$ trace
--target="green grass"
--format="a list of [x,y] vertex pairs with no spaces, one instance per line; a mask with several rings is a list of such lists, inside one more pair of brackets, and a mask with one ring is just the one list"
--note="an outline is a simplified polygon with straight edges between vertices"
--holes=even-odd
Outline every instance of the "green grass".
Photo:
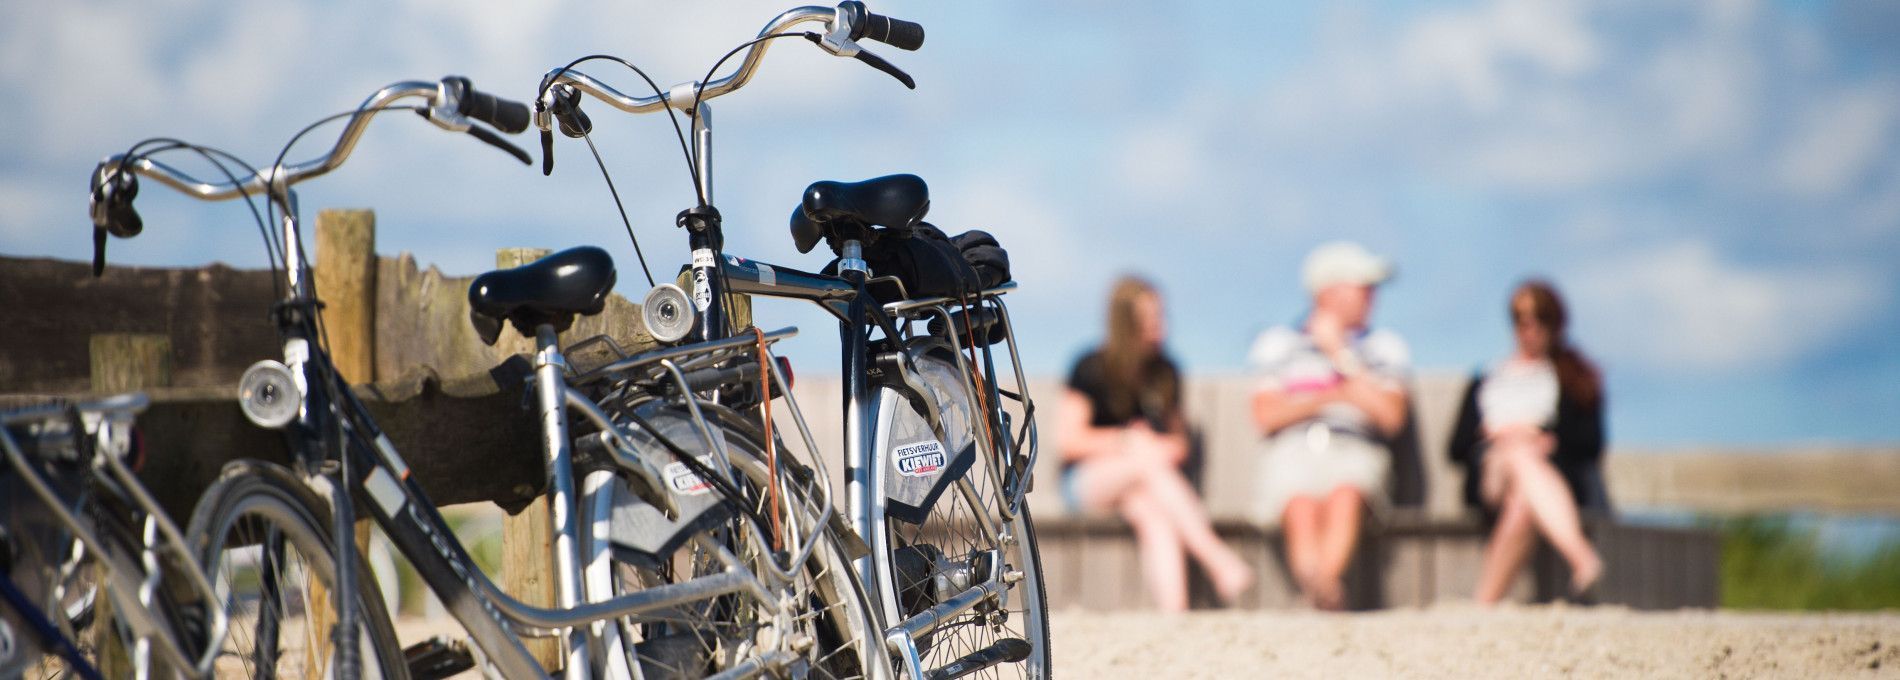
[[1786,518],[1751,517],[1722,522],[1719,527],[1723,534],[1721,577],[1721,603],[1724,608],[1782,610],[1859,610],[1900,609],[1900,542],[1889,542],[1862,559],[1830,560],[1818,550],[1813,532],[1795,528]]

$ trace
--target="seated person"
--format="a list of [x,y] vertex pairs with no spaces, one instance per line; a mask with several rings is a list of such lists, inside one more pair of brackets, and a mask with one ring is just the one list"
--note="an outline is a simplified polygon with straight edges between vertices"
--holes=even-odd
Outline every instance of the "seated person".
[[1082,358],[1073,369],[1058,415],[1057,434],[1063,466],[1061,490],[1072,511],[1116,511],[1133,526],[1139,548],[1144,579],[1156,606],[1166,611],[1186,611],[1188,600],[1184,552],[1201,561],[1222,600],[1232,603],[1252,582],[1252,569],[1215,535],[1199,497],[1178,468],[1188,455],[1187,429],[1181,409],[1181,377],[1162,349],[1165,332],[1160,297],[1152,286],[1138,279],[1124,276],[1114,288],[1109,306],[1107,338],[1101,347]]
[[1481,505],[1494,520],[1475,597],[1483,604],[1493,604],[1504,596],[1529,555],[1538,534],[1544,535],[1570,565],[1573,596],[1587,591],[1602,574],[1603,562],[1582,532],[1578,506],[1608,510],[1599,470],[1604,442],[1601,376],[1566,339],[1566,309],[1553,287],[1539,280],[1520,284],[1509,300],[1517,348],[1473,381],[1465,395],[1450,446],[1450,455],[1467,467],[1465,494],[1468,504]]
[[1303,280],[1312,297],[1312,307],[1301,328],[1273,327],[1258,336],[1249,360],[1260,376],[1253,407],[1254,420],[1264,436],[1256,514],[1260,522],[1282,526],[1290,570],[1311,605],[1322,610],[1344,608],[1344,576],[1358,542],[1367,504],[1384,502],[1391,465],[1390,440],[1403,428],[1407,417],[1408,348],[1397,334],[1367,327],[1376,286],[1390,278],[1390,264],[1354,243],[1336,242],[1317,247],[1304,262]]

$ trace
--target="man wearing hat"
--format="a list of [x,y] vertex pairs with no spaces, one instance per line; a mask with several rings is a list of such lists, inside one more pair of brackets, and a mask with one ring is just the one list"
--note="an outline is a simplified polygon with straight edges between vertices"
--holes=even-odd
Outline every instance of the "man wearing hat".
[[1343,582],[1368,504],[1383,503],[1391,464],[1389,442],[1406,422],[1410,361],[1408,347],[1396,333],[1367,327],[1375,290],[1392,276],[1392,264],[1355,243],[1340,241],[1317,246],[1305,260],[1301,278],[1312,299],[1311,309],[1299,328],[1280,326],[1261,333],[1250,351],[1249,362],[1259,376],[1253,404],[1254,419],[1265,436],[1256,517],[1282,526],[1289,566],[1309,601],[1320,609],[1338,609],[1344,605]]

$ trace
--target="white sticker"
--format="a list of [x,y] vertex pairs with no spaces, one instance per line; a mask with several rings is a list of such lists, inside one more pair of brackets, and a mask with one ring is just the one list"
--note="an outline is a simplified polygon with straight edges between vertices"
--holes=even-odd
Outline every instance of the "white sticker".
[[406,498],[401,489],[391,476],[382,467],[375,467],[364,481],[364,486],[369,492],[372,499],[384,512],[386,516],[396,517],[406,504]]
[[712,249],[710,249],[703,248],[694,250],[692,256],[693,267],[698,268],[711,268],[717,266]]
[[697,309],[703,312],[709,309],[711,298],[710,285],[706,277],[705,270],[696,268],[693,272],[694,285],[693,296],[694,303]]
[[941,443],[933,439],[900,446],[893,451],[896,468],[901,475],[911,477],[933,476],[941,471],[947,463],[947,457]]
[[[667,480],[667,484],[674,493],[691,496],[702,495],[711,491],[711,485],[697,474],[684,463],[676,461],[665,466],[663,473]],[[710,455],[696,457],[701,464],[710,467],[711,459]]]
[[409,475],[409,469],[405,461],[401,458],[393,444],[385,434],[379,434],[374,443],[376,447],[382,454],[386,463],[395,469],[397,476],[405,478]]
[[776,286],[776,275],[775,271],[771,266],[761,262],[756,265],[759,272],[759,282],[765,286]]

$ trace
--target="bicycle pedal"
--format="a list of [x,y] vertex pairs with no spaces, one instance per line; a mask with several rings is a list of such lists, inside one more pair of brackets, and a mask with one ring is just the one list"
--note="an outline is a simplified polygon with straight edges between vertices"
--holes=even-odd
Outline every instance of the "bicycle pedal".
[[925,680],[954,680],[1003,663],[1017,663],[1027,659],[1033,649],[1028,642],[1019,638],[1003,638],[984,648],[971,653],[940,668],[932,670],[924,674]]
[[404,656],[411,678],[415,680],[436,680],[449,677],[474,667],[475,663],[465,641],[438,636],[410,646],[404,650]]

